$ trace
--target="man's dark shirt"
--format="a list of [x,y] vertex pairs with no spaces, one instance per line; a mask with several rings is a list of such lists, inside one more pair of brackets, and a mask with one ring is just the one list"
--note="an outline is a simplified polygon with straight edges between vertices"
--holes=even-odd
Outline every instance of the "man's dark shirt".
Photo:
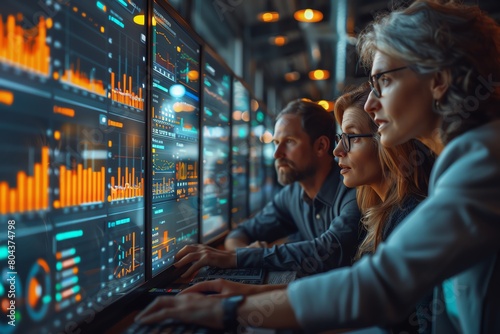
[[306,194],[298,182],[286,186],[257,214],[252,218],[244,222],[231,232],[229,237],[244,235],[251,241],[257,240],[271,242],[295,233],[299,234],[302,241],[287,243],[269,248],[237,248],[237,264],[239,268],[252,267],[262,267],[275,270],[293,270],[304,276],[326,271],[343,266],[351,265],[359,244],[365,236],[360,225],[360,213],[356,202],[355,189],[349,189],[343,183],[340,174],[340,168],[335,164],[316,197],[311,200]]

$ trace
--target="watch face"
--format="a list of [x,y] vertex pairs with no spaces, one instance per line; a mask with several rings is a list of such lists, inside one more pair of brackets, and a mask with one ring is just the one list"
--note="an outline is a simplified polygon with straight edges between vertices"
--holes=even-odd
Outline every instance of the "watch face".
[[245,297],[242,295],[238,295],[234,296],[228,297],[228,301],[232,303],[239,303],[243,301]]

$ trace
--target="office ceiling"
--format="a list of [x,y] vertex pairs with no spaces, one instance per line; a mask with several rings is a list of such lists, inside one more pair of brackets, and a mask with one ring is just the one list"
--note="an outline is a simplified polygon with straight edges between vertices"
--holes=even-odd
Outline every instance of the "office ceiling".
[[[355,48],[356,36],[378,12],[413,2],[409,0],[279,0],[194,0],[191,4],[197,10],[212,10],[212,20],[209,24],[210,29],[219,30],[219,36],[227,35],[226,29],[230,29],[233,36],[239,36],[243,39],[244,58],[247,65],[244,74],[246,81],[253,81],[257,72],[263,79],[263,91],[266,98],[266,91],[271,87],[275,88],[276,106],[278,108],[294,98],[305,97],[315,100],[325,99],[333,100],[346,85],[358,83],[364,80],[366,73],[361,69],[357,69]],[[323,21],[316,23],[299,23],[292,17],[295,10],[309,8],[321,10],[324,15]],[[500,22],[500,1],[496,0],[467,1],[477,3]],[[308,76],[309,71],[319,68],[330,70],[331,78],[323,81],[311,81]],[[272,10],[280,13],[280,18],[277,22],[269,23],[260,22],[257,18],[259,13],[268,10]],[[287,43],[282,46],[271,45],[269,39],[278,35],[287,37]],[[298,80],[291,82],[284,80],[285,72],[296,71],[301,75]]]
[[[346,86],[357,84],[365,80],[367,74],[362,68],[358,68],[355,44],[357,35],[377,13],[408,4],[414,0],[209,0],[166,0],[174,5],[188,21],[192,25],[196,27],[201,15],[205,25],[198,30],[208,30],[213,37],[217,47],[223,45],[229,49],[235,38],[240,38],[243,43],[241,59],[233,59],[233,65],[244,64],[241,76],[254,88],[259,86],[260,80],[261,91],[255,91],[257,97],[266,101],[272,114],[293,99],[305,97],[314,100],[334,100]],[[323,21],[316,23],[299,23],[293,17],[294,11],[305,8],[321,10],[324,15]],[[500,22],[500,0],[463,0],[467,3],[475,3]],[[318,81],[309,80],[309,71],[319,68],[329,70],[331,75],[328,80]],[[270,10],[278,12],[281,16],[277,22],[265,23],[256,19],[259,13]],[[287,37],[287,43],[282,46],[271,45],[268,40],[279,35]],[[285,74],[296,70],[300,75],[298,80],[290,82],[285,80]],[[229,56],[234,58],[233,53],[228,52]]]

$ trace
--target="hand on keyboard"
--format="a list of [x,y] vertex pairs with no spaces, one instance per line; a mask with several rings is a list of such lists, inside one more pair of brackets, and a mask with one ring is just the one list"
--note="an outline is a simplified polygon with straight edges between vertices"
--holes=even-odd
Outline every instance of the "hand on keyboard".
[[234,251],[219,250],[205,245],[197,244],[199,245],[189,245],[182,248],[175,256],[176,261],[173,265],[178,268],[191,264],[191,266],[181,277],[185,278],[193,276],[199,269],[205,266],[211,266],[221,268],[236,268],[236,252]]
[[179,293],[179,295],[189,293],[202,293],[206,294],[206,291],[214,292],[216,293],[211,293],[211,296],[216,297],[226,297],[234,295],[250,295],[256,293],[259,288],[256,286],[248,284],[238,283],[222,279],[215,279],[217,280],[206,281],[195,284],[185,289]]

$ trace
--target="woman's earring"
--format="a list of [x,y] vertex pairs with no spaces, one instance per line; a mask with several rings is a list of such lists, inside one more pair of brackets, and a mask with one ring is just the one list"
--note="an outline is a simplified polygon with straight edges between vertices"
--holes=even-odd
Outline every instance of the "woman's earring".
[[435,99],[437,100],[434,100],[434,106],[436,110],[439,110],[440,108],[440,104],[439,100]]

